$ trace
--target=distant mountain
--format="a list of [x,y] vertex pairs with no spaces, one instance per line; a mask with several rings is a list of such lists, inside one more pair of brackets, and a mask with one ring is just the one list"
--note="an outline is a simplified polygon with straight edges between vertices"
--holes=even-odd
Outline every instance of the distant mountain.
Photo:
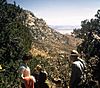
[[[46,57],[54,57],[62,53],[67,54],[71,51],[70,50],[74,49],[76,46],[75,38],[71,38],[73,37],[69,35],[67,36],[68,35],[64,35],[58,32],[52,28],[48,26],[44,20],[42,19],[38,19],[40,18],[35,17],[33,13],[29,11],[24,11],[24,14],[23,15],[25,19],[26,17],[25,21],[25,25],[30,28],[30,31],[33,37],[33,41],[31,50],[30,50],[32,54],[36,56],[36,55],[40,55]],[[73,42],[73,43],[70,42],[74,41]],[[61,27],[63,26],[58,26]]]
[[74,26],[70,25],[49,25],[50,27],[63,34],[66,34],[67,33],[69,34],[74,31],[72,30],[76,28],[77,29],[81,27],[77,25]]

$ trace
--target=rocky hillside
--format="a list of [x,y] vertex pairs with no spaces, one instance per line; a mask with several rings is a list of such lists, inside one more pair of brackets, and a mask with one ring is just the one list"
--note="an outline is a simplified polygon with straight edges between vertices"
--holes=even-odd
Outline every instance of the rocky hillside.
[[59,54],[63,54],[61,53],[68,54],[74,47],[75,49],[76,43],[76,39],[74,38],[70,35],[65,35],[61,34],[53,29],[49,27],[43,19],[40,19],[35,16],[34,15],[32,12],[28,11],[25,10],[24,12],[24,16],[26,20],[25,21],[25,25],[29,27],[30,28],[32,29],[30,31],[33,37],[33,40],[31,52],[34,56],[39,55],[46,57],[53,57]]

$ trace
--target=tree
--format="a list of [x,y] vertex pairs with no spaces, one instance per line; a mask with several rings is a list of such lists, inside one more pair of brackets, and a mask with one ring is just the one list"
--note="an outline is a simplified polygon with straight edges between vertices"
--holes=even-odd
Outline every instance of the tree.
[[[81,24],[81,28],[82,29],[74,30],[74,35],[75,33],[76,37],[78,37],[84,40],[83,41],[80,45],[79,45],[77,49],[78,49],[79,52],[84,51],[82,52],[86,55],[85,59],[86,57],[87,64],[91,59],[92,61],[91,57],[98,57],[97,60],[95,59],[97,63],[96,64],[95,68],[93,67],[91,67],[93,71],[92,70],[93,78],[99,81],[100,83],[100,68],[99,70],[100,62],[100,58],[99,60],[100,56],[100,46],[99,48],[100,44],[100,10],[98,10],[96,16],[95,14],[95,19],[87,20],[82,21]],[[90,64],[92,64],[91,61]]]
[[[2,72],[0,69],[0,88],[9,88],[13,87],[14,88],[18,88],[18,81],[14,79],[16,79],[18,75],[17,74],[17,69],[19,65],[20,61],[25,53],[28,53],[31,47],[32,40],[32,36],[30,32],[30,29],[23,24],[23,21],[26,20],[21,18],[23,17],[22,12],[24,15],[23,10],[23,9],[18,6],[17,7],[15,3],[13,4],[8,4],[6,0],[0,0],[0,64],[4,70]],[[16,83],[13,83],[14,82]]]

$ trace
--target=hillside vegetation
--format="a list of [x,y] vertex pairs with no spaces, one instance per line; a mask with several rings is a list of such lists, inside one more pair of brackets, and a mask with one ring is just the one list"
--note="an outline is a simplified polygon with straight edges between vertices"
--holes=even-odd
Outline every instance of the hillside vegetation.
[[[60,78],[62,81],[64,85],[62,86],[67,86],[69,81],[70,73],[70,65],[68,59],[70,52],[72,49],[76,49],[82,54],[82,58],[85,58],[86,62],[88,63],[89,71],[92,77],[91,77],[94,81],[97,80],[100,82],[100,72],[99,68],[100,64],[100,51],[99,47],[100,43],[100,11],[99,9],[97,13],[95,19],[88,20],[82,21],[82,25],[80,29],[75,29],[72,35],[65,35],[61,34],[48,26],[44,20],[40,18],[38,18],[31,12],[23,9],[16,5],[16,3],[12,4],[8,4],[6,0],[0,0],[0,88],[20,88],[20,81],[19,76],[17,72],[18,68],[22,62],[22,58],[24,54],[29,53],[31,53],[33,57],[32,58],[28,64],[31,70],[32,73],[34,71],[33,70],[37,64],[41,64],[43,68],[47,71],[49,81],[53,81],[51,80],[55,78]],[[94,65],[92,61],[92,58],[95,62],[95,68],[94,70]]]
[[34,14],[32,12],[24,10],[23,15],[25,19],[26,17],[25,21],[25,25],[29,28],[31,29],[31,33],[33,37],[32,38],[32,47],[31,51],[33,54],[34,55],[39,55],[37,54],[44,56],[49,57],[53,55],[54,58],[54,55],[57,55],[61,53],[69,53],[71,49],[72,51],[72,49],[77,46],[74,44],[77,44],[73,41],[76,41],[77,42],[74,37],[67,35],[63,35],[53,29],[48,26],[44,20],[40,18],[40,19],[34,16]]
[[[70,41],[69,36],[66,36],[61,34],[49,27],[43,19],[38,19],[40,18],[35,17],[33,13],[29,11],[21,9],[20,6],[16,6],[16,5],[15,1],[14,4],[8,4],[6,0],[0,0],[0,46],[0,87],[3,88],[12,88],[10,87],[16,88],[20,87],[20,81],[18,78],[18,74],[17,72],[18,68],[22,62],[22,58],[24,54],[31,52],[33,56],[33,59],[30,61],[29,66],[31,69],[32,72],[34,68],[37,64],[41,64],[47,71],[49,75],[49,79],[53,77],[63,76],[62,71],[59,71],[59,69],[64,67],[64,73],[66,76],[66,70],[68,66],[66,68],[66,63],[68,63],[65,58],[62,59],[63,55],[65,56],[77,45],[73,46],[74,45],[70,42],[73,41],[73,40]],[[62,62],[65,61],[67,62]]]

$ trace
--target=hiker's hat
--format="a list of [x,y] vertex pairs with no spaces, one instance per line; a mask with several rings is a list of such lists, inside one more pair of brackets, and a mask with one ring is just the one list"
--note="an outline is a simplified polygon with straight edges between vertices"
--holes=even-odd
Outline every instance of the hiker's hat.
[[75,56],[78,57],[79,55],[78,51],[76,50],[72,50],[71,52],[71,56]]

